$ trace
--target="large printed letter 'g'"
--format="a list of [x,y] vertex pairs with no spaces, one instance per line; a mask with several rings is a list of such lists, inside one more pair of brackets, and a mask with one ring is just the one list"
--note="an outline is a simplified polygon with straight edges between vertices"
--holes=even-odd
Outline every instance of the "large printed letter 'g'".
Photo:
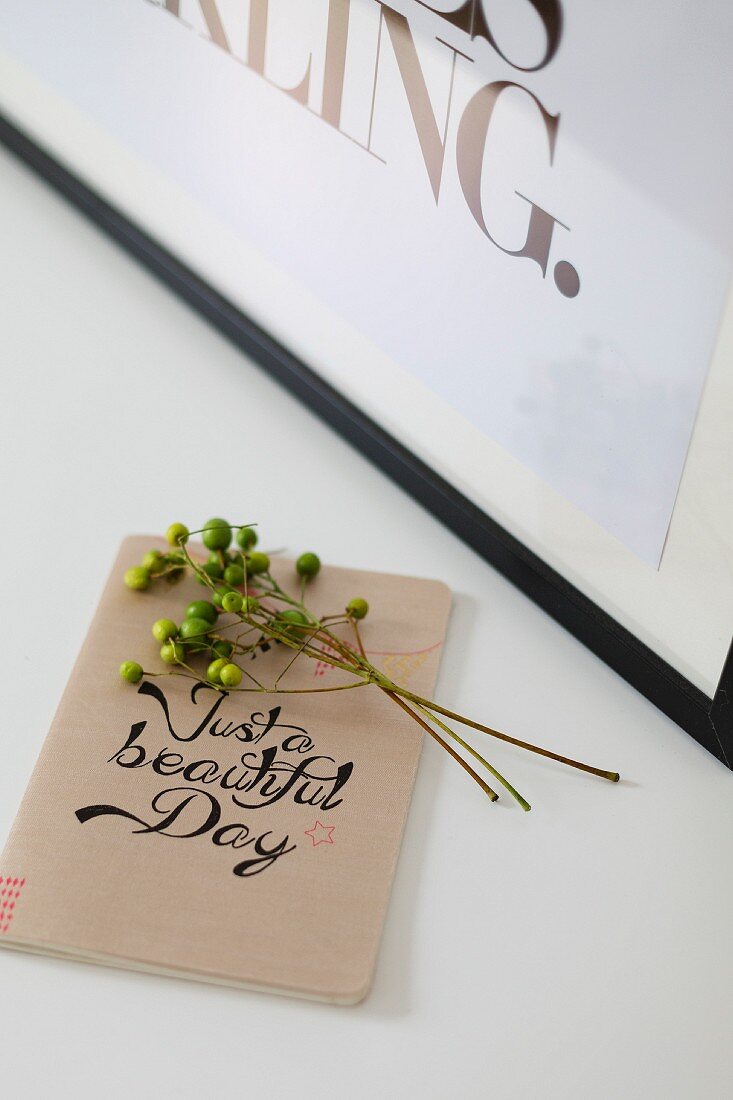
[[[560,115],[551,115],[532,92],[511,81],[497,81],[482,86],[469,101],[463,113],[457,134],[456,153],[459,181],[468,206],[479,228],[495,246],[508,255],[532,259],[540,266],[544,278],[548,264],[553,232],[557,219],[528,199],[531,210],[525,243],[518,250],[506,249],[493,238],[486,224],[481,195],[481,183],[488,132],[495,107],[501,94],[509,88],[519,89],[533,100],[544,123],[548,139],[550,165],[553,159]],[[567,297],[574,297],[579,288],[579,282],[574,268],[564,260],[555,269],[555,281],[561,293]]]

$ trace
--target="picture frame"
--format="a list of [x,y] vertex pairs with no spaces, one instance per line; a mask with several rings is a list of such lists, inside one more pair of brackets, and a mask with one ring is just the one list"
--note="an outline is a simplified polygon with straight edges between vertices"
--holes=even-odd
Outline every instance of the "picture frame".
[[[718,580],[733,575],[733,519],[728,501],[732,443],[710,425],[705,404],[698,408],[694,436],[672,512],[672,525],[658,566],[636,562],[630,550],[550,496],[541,500],[551,522],[534,527],[512,511],[510,471],[492,508],[444,464],[444,457],[415,444],[396,421],[368,407],[325,366],[316,340],[300,338],[315,307],[312,297],[290,299],[273,277],[267,303],[247,287],[235,296],[226,292],[227,281],[207,253],[195,253],[170,226],[155,225],[153,184],[144,191],[129,161],[115,163],[115,185],[103,182],[84,152],[98,156],[103,138],[68,113],[72,109],[16,54],[10,57],[10,76],[0,80],[0,141],[171,289],[543,609],[730,769],[733,765],[733,596]],[[717,478],[706,477],[706,517],[715,516],[716,567],[709,570],[702,597],[697,590],[708,552],[691,527],[683,537],[676,530],[674,512],[698,498],[685,484],[690,462],[713,452],[718,456]],[[704,399],[708,406],[730,400],[731,299],[727,290],[725,316],[708,376],[716,382]],[[414,8],[423,8],[420,18],[436,17],[431,5],[405,0],[390,27],[383,4],[373,0],[385,50],[392,43],[398,62],[400,46],[392,31],[409,31]],[[200,5],[196,49],[212,45],[229,56],[229,38],[215,4]],[[719,607],[713,658],[696,663],[681,653],[679,640],[687,632],[697,636],[703,653],[707,606]],[[571,4],[534,5],[545,13],[546,50],[562,42],[563,24],[552,22],[552,11],[569,20]],[[182,22],[181,5],[139,2],[140,19],[168,20],[163,29]],[[647,619],[644,593],[662,585],[668,554],[685,563],[661,595],[650,597]],[[679,594],[679,607],[665,624],[651,605],[669,606],[668,591]],[[574,297],[562,288],[569,261],[555,263],[557,288],[564,298]],[[333,33],[335,13],[348,14],[346,0],[332,0],[328,13]],[[447,37],[454,66],[461,55],[454,38]],[[267,77],[262,86],[282,101],[282,85],[270,87]],[[474,32],[477,8],[471,1],[458,10],[472,13]],[[446,30],[463,29],[440,12]],[[304,105],[290,88],[286,94],[300,110]],[[372,352],[368,346],[360,352],[370,369]],[[0,24],[0,51],[9,50]],[[588,569],[575,556],[584,548]],[[234,79],[231,65],[225,79]]]

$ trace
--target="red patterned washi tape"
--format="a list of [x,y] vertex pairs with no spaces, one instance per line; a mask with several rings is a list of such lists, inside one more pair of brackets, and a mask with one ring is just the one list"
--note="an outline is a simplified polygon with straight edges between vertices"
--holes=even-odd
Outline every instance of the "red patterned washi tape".
[[4,934],[9,931],[21,893],[26,881],[25,879],[11,876],[0,876],[0,934]]

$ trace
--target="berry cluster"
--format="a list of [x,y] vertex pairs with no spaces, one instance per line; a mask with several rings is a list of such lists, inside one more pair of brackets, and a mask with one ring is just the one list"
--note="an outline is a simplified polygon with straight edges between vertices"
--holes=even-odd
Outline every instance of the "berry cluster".
[[[212,685],[230,690],[240,688],[245,674],[241,662],[269,640],[306,650],[313,634],[333,626],[338,618],[355,621],[363,619],[368,611],[368,601],[359,597],[350,600],[341,616],[328,616],[330,627],[310,613],[303,603],[305,585],[321,571],[320,557],[312,552],[301,553],[294,566],[301,583],[301,600],[286,594],[270,573],[270,555],[256,549],[258,534],[253,526],[234,527],[220,517],[209,519],[200,531],[202,543],[209,552],[207,560],[197,561],[186,548],[190,535],[188,528],[180,523],[171,524],[166,533],[166,540],[173,549],[167,554],[152,549],[145,555],[140,565],[129,568],[124,575],[125,585],[134,590],[145,591],[154,579],[179,580],[190,567],[201,585],[208,587],[211,598],[195,600],[189,603],[179,624],[168,618],[158,620],[152,624],[153,637],[161,643],[160,656],[164,664],[195,672],[190,667],[191,660],[202,655],[207,659],[205,680]],[[138,683],[144,674],[142,666],[136,661],[125,661],[120,668],[120,676],[129,683]],[[238,621],[246,630],[233,639],[231,629]],[[224,625],[219,622],[220,616],[236,616]]]
[[[527,810],[531,807],[500,772],[446,722],[445,718],[491,737],[615,782],[619,773],[595,768],[500,732],[443,707],[396,684],[368,659],[358,627],[370,609],[366,600],[357,596],[334,614],[317,616],[305,603],[306,586],[322,569],[317,553],[301,553],[294,565],[300,584],[299,596],[285,591],[272,574],[270,555],[256,549],[259,537],[253,525],[233,526],[217,516],[193,533],[182,523],[171,524],[165,535],[171,551],[149,550],[140,564],[125,571],[124,582],[131,590],[144,591],[157,581],[178,582],[189,570],[208,591],[208,597],[189,602],[179,620],[160,618],[152,624],[153,637],[160,643],[160,657],[169,672],[145,671],[137,661],[124,661],[119,670],[122,679],[135,685],[145,676],[179,675],[202,681],[219,691],[253,691],[271,693],[344,691],[369,686],[377,687],[447,751],[494,802],[499,796],[453,746],[457,746],[475,760]],[[351,674],[349,681],[335,686],[312,688],[287,688],[281,683],[285,674],[303,656]],[[294,652],[272,685],[262,684],[252,672],[250,658],[274,642]],[[187,546],[191,534],[199,534],[209,557],[194,557]],[[353,632],[352,644],[343,637],[343,627]]]

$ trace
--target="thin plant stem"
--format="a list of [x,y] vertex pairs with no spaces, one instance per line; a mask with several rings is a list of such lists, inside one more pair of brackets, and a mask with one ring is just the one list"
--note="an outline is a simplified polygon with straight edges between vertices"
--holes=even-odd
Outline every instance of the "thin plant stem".
[[600,769],[553,752],[539,746],[519,740],[452,711],[396,685],[392,688],[405,698],[418,705],[424,706],[446,717],[517,747],[522,748],[571,767],[593,774],[612,782],[618,782],[620,777],[619,773]]
[[416,709],[429,721],[434,722],[477,760],[495,777],[526,812],[531,811],[531,806],[524,798],[506,779],[503,775],[459,735],[428,710],[416,703]]
[[352,625],[354,633],[360,653],[363,659],[367,661],[366,653],[361,636],[357,621],[351,614],[349,618]]
[[[337,668],[350,672],[354,672],[354,666],[353,661],[347,664],[343,661],[338,661],[322,651],[308,645],[303,651],[318,660]],[[262,628],[265,633],[276,641],[280,641],[292,649],[300,649],[300,643],[292,641],[287,635],[271,627],[265,623]],[[303,630],[307,628],[306,624],[289,624],[289,628],[302,626]]]
[[240,687],[225,687],[204,680],[192,670],[190,673],[177,670],[171,670],[163,672],[144,671],[143,675],[147,678],[155,678],[165,676],[175,676],[195,681],[220,692],[234,693],[281,694],[310,694],[343,691],[370,686],[370,680],[358,680],[347,684],[328,686],[328,687],[288,689],[277,686],[267,687],[263,686],[254,688]]
[[[415,709],[429,722],[433,722],[492,774],[506,789],[525,811],[530,811],[530,805],[496,768],[491,764],[467,742],[448,726],[421,705],[417,704]],[[362,658],[367,661],[366,654],[357,620],[350,616],[356,641]]]
[[388,696],[441,745],[446,751],[474,780],[493,803],[498,800],[498,795],[444,739],[401,698],[393,692],[383,689]]
[[[404,698],[417,705],[425,707],[432,712],[436,712],[455,721],[506,742],[563,764],[598,776],[612,782],[619,782],[619,773],[597,768],[536,745],[522,741],[463,716],[395,684],[384,678],[388,685]],[[355,622],[355,629],[365,659],[363,647]]]
[[[394,684],[390,682],[390,686],[401,695],[420,707],[426,707],[429,711],[438,713],[460,723],[516,746],[606,779],[616,783],[620,778],[619,773],[600,769],[566,757],[530,743],[527,743],[474,721]],[[363,658],[367,659],[356,621],[353,624],[355,633]]]
[[275,686],[277,686],[280,681],[302,654],[309,641],[309,637],[306,637],[301,646],[294,654],[288,663],[278,675],[275,681]]

